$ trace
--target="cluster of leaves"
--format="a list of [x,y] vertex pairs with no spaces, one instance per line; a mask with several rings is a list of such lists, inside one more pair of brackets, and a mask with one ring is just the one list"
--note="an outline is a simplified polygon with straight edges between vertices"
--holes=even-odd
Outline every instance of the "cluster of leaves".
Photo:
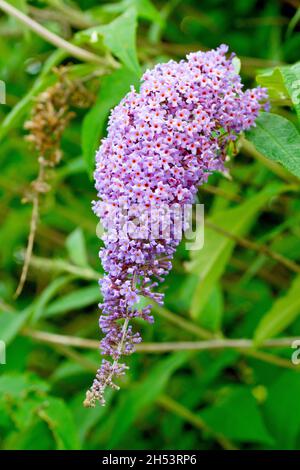
[[[0,446],[4,449],[68,449],[161,448],[192,449],[237,448],[298,449],[300,444],[299,400],[300,386],[299,368],[291,363],[291,346],[264,349],[265,340],[278,336],[293,337],[299,334],[300,322],[300,227],[299,223],[300,157],[300,83],[298,11],[289,2],[238,0],[230,3],[220,0],[178,1],[125,0],[100,4],[96,0],[69,2],[58,0],[31,1],[17,0],[9,2],[71,44],[91,52],[101,60],[80,62],[65,49],[57,49],[12,17],[0,16],[0,79],[6,82],[8,104],[0,106],[1,167],[0,184],[2,226],[0,236],[2,275],[0,285],[0,339],[7,344],[7,365],[0,365]],[[139,322],[146,343],[210,340],[217,337],[254,339],[254,349],[176,351],[165,354],[136,353],[130,360],[130,372],[122,384],[122,393],[108,396],[106,408],[83,409],[81,401],[99,363],[99,353],[92,343],[84,343],[90,348],[78,348],[73,338],[98,338],[97,323],[100,294],[97,282],[102,270],[97,255],[100,242],[96,235],[96,221],[89,206],[95,195],[91,178],[95,150],[105,132],[108,113],[133,84],[137,85],[142,70],[158,62],[183,57],[188,51],[214,47],[225,41],[241,58],[243,79],[248,84],[258,83],[268,88],[271,100],[271,114],[261,114],[257,124],[240,142],[240,153],[228,163],[231,180],[214,174],[199,192],[199,198],[206,206],[205,246],[201,251],[187,252],[183,243],[178,249],[173,270],[162,288],[166,296],[165,308],[154,308],[156,319],[154,328]],[[51,189],[43,201],[28,281],[21,297],[14,301],[13,294],[17,284],[27,238],[31,207],[20,203],[28,185],[36,177],[38,162],[25,140],[23,126],[39,94],[55,83],[54,66],[68,65],[68,76],[98,90],[97,101],[88,111],[82,110],[65,131],[62,140],[63,159],[51,176]]]

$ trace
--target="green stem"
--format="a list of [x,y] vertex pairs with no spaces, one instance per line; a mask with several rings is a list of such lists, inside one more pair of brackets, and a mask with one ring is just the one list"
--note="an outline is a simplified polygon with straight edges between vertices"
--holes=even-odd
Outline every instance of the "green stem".
[[66,272],[87,280],[97,280],[102,276],[98,272],[89,267],[84,267],[76,266],[61,259],[50,259],[42,257],[32,256],[30,260],[30,265],[35,268],[42,271],[62,272]]
[[158,404],[165,409],[172,412],[183,419],[190,424],[196,428],[209,434],[212,435],[221,446],[223,448],[227,450],[238,450],[231,441],[221,434],[214,431],[198,416],[182,405],[166,395],[161,395],[157,400]]
[[233,233],[228,231],[217,225],[208,220],[204,223],[217,232],[235,241],[236,243],[244,248],[260,253],[276,261],[295,273],[300,274],[300,267],[297,263],[270,249],[268,246],[257,243],[245,238],[237,236]]
[[[259,354],[265,354],[261,351],[256,351],[253,340],[244,338],[238,339],[220,339],[215,339],[199,341],[185,341],[154,343],[142,343],[136,346],[137,352],[157,353],[161,353],[184,350],[199,351],[204,350],[235,349],[241,352],[249,351],[249,354],[259,358]],[[51,333],[32,329],[27,327],[22,330],[22,334],[42,342],[89,349],[99,349],[99,342],[95,340],[72,336]],[[290,347],[294,341],[300,341],[300,337],[285,337],[266,340],[260,347],[265,348],[281,348]],[[120,344],[120,351],[122,350],[124,339],[126,333],[128,322],[127,318],[123,326],[124,336]],[[287,365],[285,360],[281,365]]]
[[203,339],[208,339],[213,336],[211,332],[179,316],[174,314],[166,309],[165,307],[161,306],[154,302],[150,300],[152,307],[153,311],[163,318],[169,321],[180,328],[199,337]]

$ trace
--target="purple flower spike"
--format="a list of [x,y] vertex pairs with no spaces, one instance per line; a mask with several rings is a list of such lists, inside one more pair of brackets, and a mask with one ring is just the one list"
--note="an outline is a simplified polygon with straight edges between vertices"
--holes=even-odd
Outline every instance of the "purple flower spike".
[[[181,237],[174,231],[175,215],[170,218],[171,231],[168,237],[163,236],[164,224],[153,212],[162,207],[183,206],[194,202],[198,186],[204,183],[212,172],[223,170],[229,144],[242,131],[253,125],[261,108],[265,106],[267,97],[265,89],[257,88],[243,92],[240,77],[235,70],[232,58],[225,58],[229,47],[222,45],[214,51],[192,53],[178,63],[174,61],[158,65],[144,73],[139,93],[133,88],[112,112],[109,120],[108,137],[103,140],[96,157],[95,181],[99,199],[93,204],[94,211],[100,218],[106,234],[103,238],[105,247],[99,252],[106,275],[101,282],[103,301],[100,327],[105,335],[101,342],[102,354],[109,356],[111,360],[103,360],[85,400],[85,406],[94,406],[97,400],[105,404],[104,394],[106,387],[118,388],[113,381],[125,373],[126,366],[121,361],[122,356],[131,354],[141,340],[140,333],[132,331],[131,320],[137,316],[152,323],[151,306],[140,309],[136,307],[141,297],[148,297],[159,303],[163,303],[163,295],[154,292],[155,287],[161,282],[171,269],[171,261]],[[135,221],[145,222],[151,212],[151,231],[144,231],[140,237],[134,237]]]

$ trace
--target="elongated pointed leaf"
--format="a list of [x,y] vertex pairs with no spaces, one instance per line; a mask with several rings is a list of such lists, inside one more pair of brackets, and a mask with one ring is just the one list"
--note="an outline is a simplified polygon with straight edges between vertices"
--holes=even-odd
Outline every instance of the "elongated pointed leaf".
[[30,310],[26,308],[26,310],[22,312],[10,313],[4,312],[0,314],[0,339],[8,345],[16,336],[21,329],[25,324],[30,314]]
[[292,371],[285,371],[272,383],[268,391],[267,399],[263,407],[263,411],[266,423],[270,431],[276,440],[273,449],[290,450],[298,448],[300,428],[300,422],[299,418],[300,412],[300,403],[299,399],[300,391],[300,375]]
[[48,424],[49,428],[52,433],[57,445],[58,450],[75,450],[80,448],[77,429],[76,429],[72,414],[64,401],[58,398],[48,396],[44,403],[41,403],[43,407],[39,413],[39,417]]
[[66,242],[66,246],[71,260],[74,264],[79,266],[84,267],[88,266],[88,261],[86,245],[84,235],[81,229],[78,228],[72,232],[67,238]]
[[300,313],[300,276],[297,276],[291,287],[286,294],[286,295],[278,299],[273,305],[269,312],[263,317],[258,326],[255,333],[255,340],[258,344],[269,338],[270,338],[280,333],[291,324]]
[[[187,265],[187,269],[191,272],[196,273],[199,277],[199,281],[193,296],[191,308],[191,317],[200,319],[203,308],[208,300],[217,281],[221,276],[225,269],[227,263],[231,256],[235,243],[231,238],[216,231],[213,228],[205,227],[204,246],[202,250],[191,252],[192,256],[191,260]],[[212,217],[211,222],[223,229],[227,230],[237,236],[241,236],[247,233],[259,211],[271,197],[279,193],[282,186],[272,185],[238,206],[218,213]]]
[[228,395],[214,405],[203,410],[200,415],[209,426],[216,432],[222,433],[226,437],[233,439],[239,442],[254,442],[266,444],[272,444],[273,440],[264,423],[258,406],[254,398],[250,392],[246,387],[232,387]]
[[33,324],[38,321],[42,317],[46,314],[46,306],[53,297],[61,288],[69,283],[75,276],[62,276],[55,279],[46,287],[37,300],[33,308],[32,316],[31,320]]
[[97,304],[101,299],[100,287],[96,284],[94,285],[80,288],[60,297],[54,301],[46,308],[45,312],[45,316],[48,317],[54,316],[66,313],[66,312],[81,309],[93,304]]
[[170,356],[162,360],[147,374],[147,378],[145,380],[138,384],[121,400],[119,406],[116,408],[112,417],[112,424],[116,422],[109,444],[109,448],[114,448],[128,431],[138,416],[147,406],[151,406],[159,395],[164,390],[171,375],[181,366],[185,363],[190,355],[189,353],[181,351],[173,354]]

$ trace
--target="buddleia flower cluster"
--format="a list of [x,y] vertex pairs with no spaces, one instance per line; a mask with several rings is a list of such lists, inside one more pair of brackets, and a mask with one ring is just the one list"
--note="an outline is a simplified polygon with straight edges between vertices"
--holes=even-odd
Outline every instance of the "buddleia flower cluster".
[[[102,142],[96,157],[95,185],[98,193],[98,200],[93,203],[94,212],[99,217],[106,232],[100,255],[106,274],[100,282],[103,296],[102,311],[99,324],[104,336],[101,342],[102,355],[106,355],[86,396],[85,406],[94,406],[99,399],[101,405],[105,403],[104,392],[107,387],[118,388],[114,380],[124,374],[127,367],[122,360],[122,356],[130,355],[141,340],[140,333],[132,328],[132,320],[137,317],[152,323],[151,305],[138,309],[140,298],[149,298],[158,303],[163,303],[163,295],[154,291],[171,269],[171,261],[181,237],[172,228],[175,223],[176,215],[171,216],[171,229],[168,237],[162,237],[163,223],[158,217],[154,236],[148,232],[138,238],[130,235],[135,220],[143,220],[160,207],[182,206],[193,203],[199,186],[207,181],[208,175],[217,170],[222,171],[230,142],[236,140],[239,133],[253,125],[260,109],[266,107],[267,96],[265,89],[259,88],[244,91],[239,74],[235,70],[234,54],[227,58],[228,46],[222,45],[214,51],[192,53],[180,62],[171,61],[157,65],[143,74],[139,91],[132,89],[112,112],[109,120],[108,135]],[[127,230],[124,236],[124,226]]]

